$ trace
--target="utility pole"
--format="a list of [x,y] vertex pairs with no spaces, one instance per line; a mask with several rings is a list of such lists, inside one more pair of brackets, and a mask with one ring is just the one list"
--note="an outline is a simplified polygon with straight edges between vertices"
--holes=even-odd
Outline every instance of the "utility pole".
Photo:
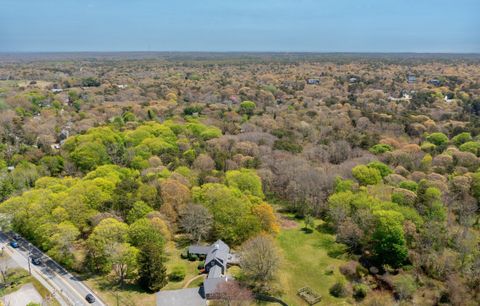
[[31,246],[28,246],[29,251],[28,254],[27,262],[28,262],[29,275],[31,276],[32,275],[31,270]]

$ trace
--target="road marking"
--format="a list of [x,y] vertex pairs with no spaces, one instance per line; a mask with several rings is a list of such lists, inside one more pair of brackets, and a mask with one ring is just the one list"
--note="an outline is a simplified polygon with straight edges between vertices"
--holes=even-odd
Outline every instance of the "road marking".
[[[20,241],[26,245],[21,245],[25,250],[13,248],[10,250],[8,242],[10,238],[4,233],[0,232],[0,239],[4,240],[8,250],[26,259],[29,266],[30,266],[30,255],[32,254],[32,250],[34,249],[51,263],[63,273],[65,274],[65,278],[47,265],[45,264],[45,269],[49,272],[48,274],[43,272],[40,267],[33,266],[33,270],[41,277],[50,279],[53,284],[57,287],[60,286],[53,281],[53,277],[59,280],[62,284],[67,286],[78,297],[80,297],[80,301],[71,299],[61,288],[58,291],[63,295],[74,305],[87,305],[82,294],[70,284],[66,277],[74,279],[75,284],[88,293],[94,293],[91,289],[80,281],[63,267],[35,246],[25,239],[21,237]],[[96,300],[94,304],[102,306],[106,304],[95,295]],[[23,254],[27,252],[29,254]]]
[[[60,288],[58,288],[58,285],[53,282],[49,283],[42,274],[37,271],[35,271],[38,277],[34,277],[38,279],[39,279],[39,277],[44,279],[45,283],[49,286],[53,288],[53,290],[62,293]],[[17,265],[23,268],[21,263],[17,262],[17,261],[14,257],[15,253],[8,247],[4,249],[8,254],[13,261],[17,263]],[[62,300],[65,304],[69,304],[70,302],[69,301],[70,299],[62,294],[60,294]],[[55,294],[51,292],[61,305],[61,301],[59,301]],[[18,252],[20,254],[16,254],[21,256],[22,254]],[[40,280],[38,282],[42,283]]]

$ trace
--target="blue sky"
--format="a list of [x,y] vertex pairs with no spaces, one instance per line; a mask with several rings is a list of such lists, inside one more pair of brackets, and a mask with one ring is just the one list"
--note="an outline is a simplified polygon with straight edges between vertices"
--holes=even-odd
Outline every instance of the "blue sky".
[[480,0],[235,0],[55,0],[0,0],[0,52],[57,51],[241,51],[374,52],[445,52],[480,53]]

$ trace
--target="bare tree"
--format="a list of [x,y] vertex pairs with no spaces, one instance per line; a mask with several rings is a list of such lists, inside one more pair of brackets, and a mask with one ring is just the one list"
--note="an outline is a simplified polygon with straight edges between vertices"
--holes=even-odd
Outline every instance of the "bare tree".
[[240,265],[246,278],[246,280],[250,282],[259,289],[263,289],[267,288],[268,283],[273,280],[280,264],[280,257],[276,246],[273,239],[267,235],[260,235],[247,241],[242,245],[240,255]]
[[222,283],[216,287],[217,296],[222,300],[213,301],[212,305],[242,306],[246,306],[251,305],[253,298],[252,292],[247,288],[242,286],[236,281],[228,280],[230,281]]
[[209,235],[212,227],[212,217],[208,209],[201,205],[189,205],[185,211],[181,216],[180,221],[180,227],[194,239],[198,242]]

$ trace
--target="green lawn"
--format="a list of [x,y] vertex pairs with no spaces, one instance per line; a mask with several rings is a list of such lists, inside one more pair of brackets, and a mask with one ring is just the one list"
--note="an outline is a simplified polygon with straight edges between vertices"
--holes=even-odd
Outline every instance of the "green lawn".
[[334,284],[337,279],[344,278],[338,271],[338,266],[346,262],[342,257],[345,257],[343,245],[335,243],[335,237],[331,234],[319,231],[324,221],[316,220],[317,231],[307,232],[302,229],[303,223],[298,221],[298,226],[286,229],[282,229],[277,238],[278,244],[283,252],[284,261],[279,276],[279,281],[281,288],[284,292],[282,299],[289,305],[308,305],[296,295],[298,289],[307,286],[311,288],[322,296],[322,301],[318,305],[344,305],[348,304],[346,299],[335,298],[329,294],[329,288]]
[[[184,248],[177,245],[173,242],[169,242],[166,247],[166,251],[168,258],[166,265],[167,269],[167,274],[169,274],[175,266],[180,266],[184,267],[186,274],[184,281],[174,282],[170,282],[161,290],[167,290],[178,289],[182,288],[189,280],[196,276],[200,274],[197,268],[202,261],[190,261],[186,259],[182,259],[181,254]],[[182,244],[188,245],[188,243],[182,243]]]

